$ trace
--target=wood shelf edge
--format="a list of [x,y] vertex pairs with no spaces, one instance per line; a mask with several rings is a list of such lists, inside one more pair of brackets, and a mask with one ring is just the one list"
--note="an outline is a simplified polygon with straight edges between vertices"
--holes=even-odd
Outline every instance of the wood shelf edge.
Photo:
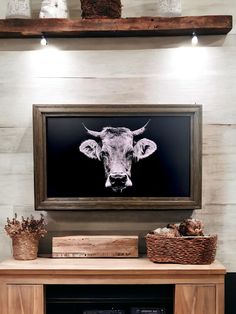
[[177,274],[200,275],[208,275],[213,274],[218,275],[225,274],[226,270],[222,264],[216,260],[215,262],[209,265],[193,265],[171,264],[159,264],[150,262],[146,257],[134,258],[77,258],[69,259],[59,258],[61,259],[53,258],[41,258],[43,257],[30,261],[17,261],[12,258],[0,263],[0,275],[27,273],[38,274],[58,273],[59,274],[65,273],[70,274],[103,274],[109,275],[113,274],[134,275],[146,275]]
[[233,19],[231,15],[209,15],[205,16],[192,16],[170,17],[136,17],[116,19],[0,19],[0,38],[30,38],[43,36],[42,34],[48,37],[104,37],[127,36],[181,36],[192,35],[193,31],[200,35],[226,35],[232,28],[232,21]]

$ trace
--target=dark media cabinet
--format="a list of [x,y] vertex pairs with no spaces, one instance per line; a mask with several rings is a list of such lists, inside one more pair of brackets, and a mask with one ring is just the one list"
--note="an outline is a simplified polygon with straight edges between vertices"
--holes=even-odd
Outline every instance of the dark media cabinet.
[[68,314],[151,314],[224,314],[224,284],[225,268],[217,261],[210,265],[188,265],[166,264],[154,264],[146,258],[114,259],[63,259],[39,258],[32,261],[18,261],[11,259],[0,263],[0,313],[9,314]]
[[74,314],[82,313],[81,314],[173,314],[174,285],[126,285],[122,284],[114,285],[108,285],[72,285],[68,286],[60,285],[47,285],[46,288],[45,298],[46,302],[46,314],[65,314],[67,313]]

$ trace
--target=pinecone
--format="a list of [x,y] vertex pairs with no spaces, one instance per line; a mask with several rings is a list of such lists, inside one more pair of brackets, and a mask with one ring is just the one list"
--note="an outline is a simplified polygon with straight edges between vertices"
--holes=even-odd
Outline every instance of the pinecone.
[[168,223],[167,228],[171,229],[175,237],[180,237],[179,226],[179,224],[169,224]]
[[196,219],[185,219],[179,226],[179,231],[181,236],[203,236],[203,225],[201,221]]

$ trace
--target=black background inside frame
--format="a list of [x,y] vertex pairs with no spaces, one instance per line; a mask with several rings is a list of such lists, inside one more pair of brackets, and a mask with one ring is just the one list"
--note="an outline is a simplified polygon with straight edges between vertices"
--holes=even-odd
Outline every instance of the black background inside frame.
[[[176,115],[160,115],[150,116],[146,116],[114,116],[110,117],[104,116],[66,116],[46,117],[47,175],[47,196],[50,197],[190,197],[191,141],[191,115],[180,116]],[[132,162],[131,178],[133,186],[126,189],[121,193],[115,193],[111,189],[105,188],[105,177],[104,168],[102,162],[87,157],[79,151],[79,147],[82,142],[87,139],[93,139],[98,140],[87,134],[82,122],[90,129],[97,131],[101,131],[103,127],[109,126],[114,127],[126,127],[132,130],[142,127],[149,119],[150,121],[145,131],[142,135],[135,137],[135,141],[144,138],[150,139],[157,144],[157,150],[150,156],[138,162]]]

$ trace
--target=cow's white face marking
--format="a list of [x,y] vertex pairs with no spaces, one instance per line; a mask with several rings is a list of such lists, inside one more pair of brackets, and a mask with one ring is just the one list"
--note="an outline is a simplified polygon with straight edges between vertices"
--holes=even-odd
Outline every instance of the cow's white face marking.
[[100,136],[101,143],[91,139],[82,142],[79,148],[81,152],[85,154],[89,158],[101,160],[104,165],[106,180],[105,187],[110,188],[116,192],[120,192],[127,187],[132,186],[131,175],[131,171],[132,161],[143,159],[151,155],[157,148],[156,144],[151,140],[144,138],[134,144],[134,139],[133,141],[134,133],[130,129],[122,127],[117,128],[105,127],[100,133],[96,132],[92,134],[99,133],[96,137]]

